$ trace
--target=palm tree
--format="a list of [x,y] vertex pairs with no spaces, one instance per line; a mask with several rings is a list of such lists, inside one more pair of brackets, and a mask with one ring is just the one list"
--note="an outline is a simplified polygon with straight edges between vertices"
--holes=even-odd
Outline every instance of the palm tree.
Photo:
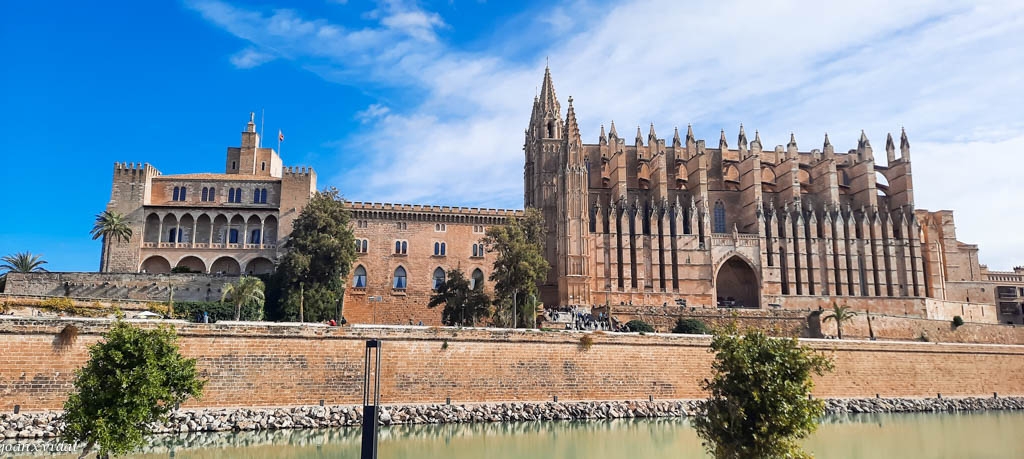
[[839,339],[842,339],[842,323],[852,319],[857,313],[851,310],[851,308],[847,306],[840,306],[836,303],[834,303],[833,308],[830,315],[823,317],[823,323],[833,319],[836,323],[837,329],[837,335]]
[[30,252],[20,252],[12,255],[7,255],[0,258],[0,269],[3,273],[0,277],[0,292],[4,289],[6,283],[7,273],[12,272],[20,273],[39,272],[43,272],[47,271],[41,266],[48,262],[42,260],[41,255],[35,255]]
[[102,237],[102,257],[101,261],[100,272],[106,272],[108,268],[110,249],[110,241],[111,239],[121,242],[129,241],[133,233],[125,216],[119,212],[107,210],[97,215],[94,226],[91,231],[92,239],[95,240]]
[[241,309],[243,305],[255,305],[261,308],[264,304],[265,300],[265,295],[264,291],[265,287],[264,283],[260,278],[249,276],[242,276],[236,284],[229,284],[224,288],[221,300],[223,302],[227,297],[231,296],[231,301],[235,307],[235,312],[234,321],[240,320]]

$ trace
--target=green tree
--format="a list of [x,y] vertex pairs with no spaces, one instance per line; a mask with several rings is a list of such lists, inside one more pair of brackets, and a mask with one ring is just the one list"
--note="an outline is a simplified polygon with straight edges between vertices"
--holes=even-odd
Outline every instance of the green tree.
[[102,256],[100,268],[100,272],[105,272],[108,270],[110,251],[110,246],[113,241],[122,242],[130,241],[133,232],[125,216],[119,212],[107,210],[97,215],[91,233],[93,241],[102,237]]
[[45,272],[46,270],[42,266],[48,262],[42,260],[41,255],[35,255],[30,252],[19,252],[14,254],[0,257],[0,269],[3,273],[0,277],[0,291],[4,290],[6,283],[8,272],[24,273],[35,272]]
[[[224,287],[222,295],[221,302],[230,296],[230,301],[234,308],[234,320],[237,321],[241,319],[242,306],[255,306],[256,311],[262,311],[265,299],[265,286],[262,280],[256,277],[250,276],[242,276],[237,283],[229,284]],[[246,319],[262,320],[262,313],[257,317],[249,317]]]
[[656,330],[648,323],[644,321],[638,319],[634,319],[629,321],[625,325],[625,327],[628,331],[633,332],[652,333]]
[[442,322],[447,325],[473,326],[478,319],[488,316],[490,308],[490,298],[483,290],[483,285],[477,285],[475,289],[470,287],[470,282],[461,270],[456,268],[448,271],[444,282],[440,284],[430,299],[428,307],[433,308],[441,304],[445,304],[442,314]]
[[281,299],[285,317],[293,321],[299,318],[300,306],[303,310],[303,320],[322,321],[335,316],[336,307],[340,307],[346,280],[356,255],[353,234],[349,226],[350,216],[337,190],[329,188],[312,197],[294,222],[290,238],[285,246],[288,250],[282,259],[278,269],[281,276],[279,280],[283,288]]
[[843,335],[842,330],[842,324],[850,320],[858,314],[850,309],[848,306],[840,306],[836,303],[834,303],[830,315],[826,316],[822,319],[823,322],[827,322],[831,320],[836,322],[837,334],[838,338],[841,339]]
[[205,381],[199,378],[195,359],[186,359],[180,354],[174,329],[166,327],[148,330],[141,329],[117,319],[101,341],[89,347],[89,361],[76,373],[73,392],[64,404],[66,426],[63,433],[65,441],[86,443],[81,459],[85,457],[98,445],[98,456],[123,455],[143,445],[146,436],[152,433],[151,424],[165,421],[169,413],[179,404],[191,398],[200,398]]
[[[532,322],[532,312],[528,310],[528,299],[531,295],[536,296],[538,292],[537,285],[546,278],[550,266],[543,256],[545,234],[543,217],[539,211],[531,208],[526,210],[523,218],[510,218],[505,225],[489,227],[483,241],[489,251],[498,253],[489,279],[496,282],[494,290],[495,294],[494,302],[496,306],[495,317],[500,325],[524,325]],[[511,324],[503,317],[511,318]]]
[[703,321],[696,319],[685,319],[681,317],[678,318],[672,331],[672,333],[679,334],[708,334],[709,330],[707,326]]
[[695,418],[694,425],[707,450],[717,459],[784,458],[810,458],[798,445],[797,440],[804,438],[816,429],[818,420],[824,412],[824,401],[810,397],[813,386],[812,374],[822,375],[834,368],[829,358],[799,344],[797,338],[770,338],[759,330],[750,330],[744,335],[738,335],[734,325],[715,333],[710,350],[716,354],[712,367],[713,377],[700,385],[710,395],[700,406],[705,415]]

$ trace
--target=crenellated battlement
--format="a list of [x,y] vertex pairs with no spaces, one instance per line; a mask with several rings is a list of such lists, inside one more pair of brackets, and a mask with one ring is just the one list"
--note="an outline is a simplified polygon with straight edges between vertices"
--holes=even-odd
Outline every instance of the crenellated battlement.
[[432,205],[402,204],[371,202],[347,201],[345,203],[349,210],[357,211],[387,211],[410,212],[445,214],[454,214],[472,216],[490,216],[513,217],[522,217],[525,211],[519,210],[490,208],[443,206]]
[[156,176],[161,175],[160,171],[148,163],[122,162],[115,162],[114,172],[116,177],[118,175],[135,174]]
[[316,173],[312,167],[302,166],[287,166],[283,168],[283,175],[302,176],[308,176]]

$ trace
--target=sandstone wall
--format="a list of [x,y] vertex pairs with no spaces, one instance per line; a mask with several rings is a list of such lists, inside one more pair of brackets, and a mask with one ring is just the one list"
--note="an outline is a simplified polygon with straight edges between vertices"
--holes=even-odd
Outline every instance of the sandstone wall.
[[[861,314],[843,324],[843,339],[869,339],[872,331],[875,338],[887,340],[922,341],[952,343],[984,343],[1024,345],[1024,327],[1020,326],[976,323],[967,322],[962,326],[954,327],[951,320],[935,320],[915,318],[895,317],[872,314],[870,331],[866,315]],[[828,336],[837,336],[836,326],[833,321],[821,322],[821,334]],[[830,315],[827,310],[822,316]]]
[[66,296],[74,298],[103,299],[117,299],[147,301],[167,301],[169,297],[169,287],[174,286],[174,301],[218,301],[221,297],[222,289],[225,284],[237,281],[237,276],[194,274],[99,273],[79,272],[41,272],[37,273],[9,273],[4,293],[12,295],[43,296]]
[[[566,400],[689,399],[703,397],[697,384],[709,375],[708,337],[659,335],[595,334],[590,349],[580,346],[581,333],[414,327],[335,328],[268,324],[176,324],[184,354],[197,358],[203,375],[209,380],[203,400],[188,405],[206,407],[311,405],[322,399],[328,404],[360,404],[365,339],[383,338],[382,403],[443,403],[448,396],[455,403],[476,402]],[[808,344],[835,357],[836,371],[817,380],[816,395],[824,397],[888,397],[992,395],[1024,395],[1024,347],[1014,346],[808,340]],[[6,357],[0,368],[0,411],[8,411],[17,403],[26,411],[60,408],[70,388],[74,371],[86,361],[88,345],[96,342],[110,322],[98,319],[69,321],[2,318],[0,322],[0,353]],[[55,337],[68,323],[79,327],[80,335],[72,346],[61,346]]]

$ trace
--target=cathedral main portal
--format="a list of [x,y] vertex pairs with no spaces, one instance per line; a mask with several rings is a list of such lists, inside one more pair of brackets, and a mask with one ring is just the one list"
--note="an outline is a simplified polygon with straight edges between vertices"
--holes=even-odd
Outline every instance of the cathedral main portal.
[[717,303],[719,307],[730,307],[759,308],[758,280],[753,268],[744,260],[738,256],[733,256],[721,265],[716,277],[716,291]]

